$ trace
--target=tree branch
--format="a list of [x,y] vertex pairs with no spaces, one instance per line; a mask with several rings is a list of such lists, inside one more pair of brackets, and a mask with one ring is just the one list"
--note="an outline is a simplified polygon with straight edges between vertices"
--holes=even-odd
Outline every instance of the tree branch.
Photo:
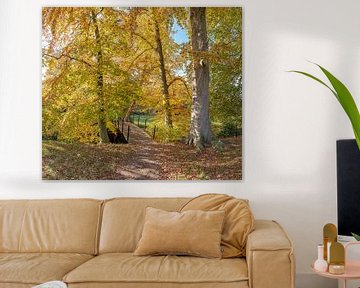
[[189,91],[189,89],[186,82],[183,78],[179,77],[176,77],[174,78],[169,82],[168,87],[170,87],[175,81],[179,81],[182,82],[185,87],[187,91],[187,93],[190,97],[191,95]]
[[82,63],[93,69],[95,68],[88,62],[82,59],[77,58],[63,53],[59,56],[52,55],[47,53],[43,53],[43,55],[49,57],[59,60],[64,57],[68,58],[68,59],[77,61]]
[[131,33],[137,36],[147,43],[152,49],[156,50],[156,49],[152,44],[151,42],[147,40],[144,36],[136,32],[133,32]]
[[134,58],[130,64],[128,70],[126,71],[129,71],[130,70],[132,66],[138,58],[139,58],[146,52],[150,50],[153,50],[153,48],[149,48],[144,50]]
[[96,17],[103,12],[104,8],[105,7],[101,7],[100,11],[95,14],[96,16]]

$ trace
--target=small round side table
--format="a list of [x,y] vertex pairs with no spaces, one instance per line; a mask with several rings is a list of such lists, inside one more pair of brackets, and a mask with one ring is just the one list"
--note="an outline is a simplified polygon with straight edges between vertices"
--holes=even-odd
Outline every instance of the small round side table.
[[353,280],[360,279],[360,260],[347,260],[346,253],[348,247],[352,245],[359,245],[360,243],[360,242],[350,242],[346,244],[345,245],[345,272],[346,273],[337,275],[327,272],[322,272],[315,270],[313,264],[311,266],[312,270],[317,274],[323,277],[331,278],[341,280],[343,280],[343,288],[347,288],[347,281],[349,280]]

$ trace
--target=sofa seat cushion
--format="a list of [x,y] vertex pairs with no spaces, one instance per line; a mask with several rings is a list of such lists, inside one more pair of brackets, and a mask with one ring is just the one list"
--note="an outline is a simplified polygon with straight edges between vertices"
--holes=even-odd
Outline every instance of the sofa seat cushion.
[[56,280],[62,280],[63,276],[78,266],[92,258],[93,256],[85,254],[59,253],[0,253],[0,284],[8,283],[29,284],[38,284],[49,281]]
[[[186,283],[169,283],[171,282],[154,283],[144,282],[140,283],[130,282],[124,283],[114,282],[110,283],[108,282],[86,283],[74,283],[68,284],[68,288],[128,288],[249,288],[247,281],[243,281],[239,282],[208,282]],[[5,288],[19,288],[21,287],[3,287]],[[0,288],[3,288],[1,285],[0,283]]]
[[197,257],[181,256],[135,256],[130,253],[112,253],[98,256],[78,267],[64,277],[64,281],[68,283],[98,283],[103,282],[114,283],[118,282],[131,283],[206,283],[226,283],[243,282],[247,283],[248,277],[247,265],[244,259],[209,259]]
[[0,281],[0,288],[31,288],[35,285],[31,284],[27,284],[11,283],[1,283]]

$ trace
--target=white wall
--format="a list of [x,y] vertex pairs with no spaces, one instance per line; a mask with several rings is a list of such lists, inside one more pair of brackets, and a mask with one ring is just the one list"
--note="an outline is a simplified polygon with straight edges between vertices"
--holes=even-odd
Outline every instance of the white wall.
[[360,89],[359,73],[360,55],[359,18],[360,0],[288,0],[200,1],[141,1],[143,5],[187,4],[212,5],[242,5],[244,9],[244,69],[245,73],[244,114],[244,181],[173,182],[155,181],[41,181],[41,7],[52,5],[131,5],[132,1],[98,0],[77,1],[73,0],[1,0],[0,12],[0,198],[53,198],[84,197],[105,198],[119,196],[192,196],[208,192],[226,193],[251,200],[252,207],[257,218],[277,219],[286,228],[294,242],[297,261],[298,287],[330,287],[335,285],[325,286],[319,277],[312,275],[309,265],[316,255],[316,246],[321,240],[322,226],[328,222],[336,222],[336,184],[335,139],[352,137],[351,128],[342,110],[327,90],[307,79],[284,71],[295,68],[315,72],[315,68],[305,60],[311,60],[322,64],[344,81],[359,101]]

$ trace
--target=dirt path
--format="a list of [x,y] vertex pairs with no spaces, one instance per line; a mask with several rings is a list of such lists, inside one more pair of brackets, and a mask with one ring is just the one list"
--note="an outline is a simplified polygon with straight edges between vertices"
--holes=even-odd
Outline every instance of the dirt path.
[[[225,145],[223,152],[210,148],[199,151],[190,146],[180,142],[160,143],[153,141],[149,135],[142,129],[131,124],[130,144],[112,144],[68,143],[50,140],[43,140],[42,147],[43,179],[56,180],[156,180],[192,180],[209,179],[214,180],[218,179],[233,180],[241,179],[242,172],[241,137],[237,138],[231,137],[222,140]],[[127,123],[124,128],[127,129]]]
[[126,163],[122,163],[116,168],[116,172],[119,176],[127,178],[140,180],[145,179],[151,180],[152,179],[159,179],[161,171],[161,164],[158,158],[160,152],[158,144],[152,140],[150,136],[142,129],[131,123],[125,123],[125,131],[127,131],[129,125],[130,128],[129,146],[136,146],[137,153],[132,157],[131,161]]

